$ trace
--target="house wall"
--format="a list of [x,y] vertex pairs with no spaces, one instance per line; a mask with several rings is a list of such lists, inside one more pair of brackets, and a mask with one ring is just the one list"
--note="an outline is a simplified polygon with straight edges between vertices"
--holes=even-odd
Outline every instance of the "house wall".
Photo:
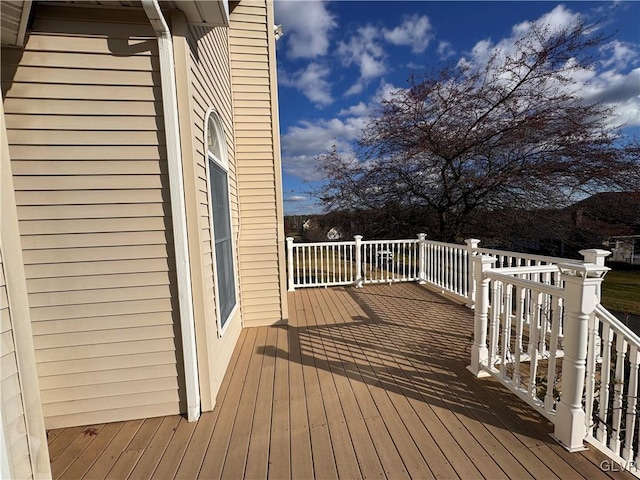
[[49,478],[51,474],[36,368],[25,277],[18,227],[18,223],[5,122],[4,110],[0,104],[0,294],[0,454],[1,459],[0,472],[1,478]]
[[224,332],[219,331],[216,320],[215,281],[211,232],[210,192],[205,141],[205,124],[209,110],[215,111],[221,120],[226,138],[229,169],[231,211],[234,239],[238,239],[239,223],[237,168],[234,141],[228,47],[228,29],[223,27],[187,26],[184,15],[179,12],[172,12],[171,18],[175,57],[185,190],[193,289],[199,376],[202,407],[204,411],[213,409],[217,393],[242,327],[241,315],[242,310],[240,297],[235,313],[225,326]]
[[73,8],[40,5],[35,8],[33,26],[24,50],[2,50],[2,87],[34,341],[45,423],[50,428],[174,414],[184,411],[183,386],[169,197],[156,38],[143,11]]
[[10,466],[12,467],[11,478],[32,478],[31,464],[26,429],[26,424],[16,354],[16,348],[14,340],[11,313],[9,308],[6,284],[2,258],[2,250],[0,246],[0,336],[1,346],[0,355],[1,369],[0,373],[1,387],[2,419]]
[[283,216],[275,54],[273,3],[259,0],[242,1],[230,14],[229,42],[236,142],[236,152],[241,230],[239,242],[239,268],[242,281],[241,286],[244,326],[270,325],[288,318],[285,281]]

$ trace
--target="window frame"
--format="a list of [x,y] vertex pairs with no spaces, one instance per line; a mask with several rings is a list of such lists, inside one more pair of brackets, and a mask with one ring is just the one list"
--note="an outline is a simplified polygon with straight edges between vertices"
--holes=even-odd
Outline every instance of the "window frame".
[[[207,201],[209,221],[210,239],[214,288],[214,301],[216,322],[218,337],[221,338],[239,308],[239,289],[236,254],[236,241],[234,237],[230,183],[230,172],[225,131],[219,114],[215,109],[210,108],[205,115],[204,142],[206,179],[208,203]],[[227,317],[223,319],[220,304],[220,286],[217,261],[215,228],[214,219],[211,176],[211,163],[215,164],[226,173],[227,201],[229,224],[234,290],[234,304]],[[209,150],[209,138],[210,134],[209,125],[212,121],[220,150],[220,159]]]

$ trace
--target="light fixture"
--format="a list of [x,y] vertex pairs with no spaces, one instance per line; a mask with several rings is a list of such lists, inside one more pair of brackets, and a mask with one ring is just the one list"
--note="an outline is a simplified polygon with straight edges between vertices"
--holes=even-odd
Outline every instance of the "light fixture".
[[275,25],[274,28],[274,34],[276,41],[280,39],[283,35],[283,30],[282,25]]

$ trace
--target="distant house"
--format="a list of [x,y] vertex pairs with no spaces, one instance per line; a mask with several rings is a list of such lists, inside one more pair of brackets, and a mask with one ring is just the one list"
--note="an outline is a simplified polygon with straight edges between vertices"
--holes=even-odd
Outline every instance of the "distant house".
[[610,237],[604,245],[612,251],[611,261],[640,265],[640,235],[634,235],[630,236],[618,236]]
[[326,235],[327,239],[332,241],[336,241],[341,239],[342,238],[342,234],[334,227],[333,227],[328,230],[328,231]]
[[1,478],[45,477],[50,475],[45,429],[182,413],[194,421],[202,411],[213,410],[220,384],[242,328],[287,321],[286,296],[273,7],[272,1],[147,1],[139,2],[2,2],[2,126],[0,284],[2,339],[2,428],[0,436]]

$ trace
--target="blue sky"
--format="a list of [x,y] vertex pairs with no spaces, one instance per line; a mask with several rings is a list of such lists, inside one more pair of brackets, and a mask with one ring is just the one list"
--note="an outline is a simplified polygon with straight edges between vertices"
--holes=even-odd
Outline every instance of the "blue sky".
[[603,19],[601,27],[606,33],[616,33],[600,51],[596,70],[580,73],[579,80],[585,82],[584,96],[613,104],[617,117],[610,122],[627,125],[626,132],[640,136],[640,2],[565,2],[521,1],[517,2],[357,1],[275,0],[275,21],[283,27],[284,34],[277,45],[281,142],[285,215],[319,213],[322,209],[308,191],[323,180],[316,168],[316,157],[336,145],[340,151],[348,151],[366,123],[370,109],[396,89],[406,87],[409,74],[423,72],[436,67],[442,61],[456,62],[462,59],[470,59],[473,51],[488,50],[498,44],[504,45],[513,42],[514,27],[541,19],[560,25],[575,21],[578,15],[592,21]]

